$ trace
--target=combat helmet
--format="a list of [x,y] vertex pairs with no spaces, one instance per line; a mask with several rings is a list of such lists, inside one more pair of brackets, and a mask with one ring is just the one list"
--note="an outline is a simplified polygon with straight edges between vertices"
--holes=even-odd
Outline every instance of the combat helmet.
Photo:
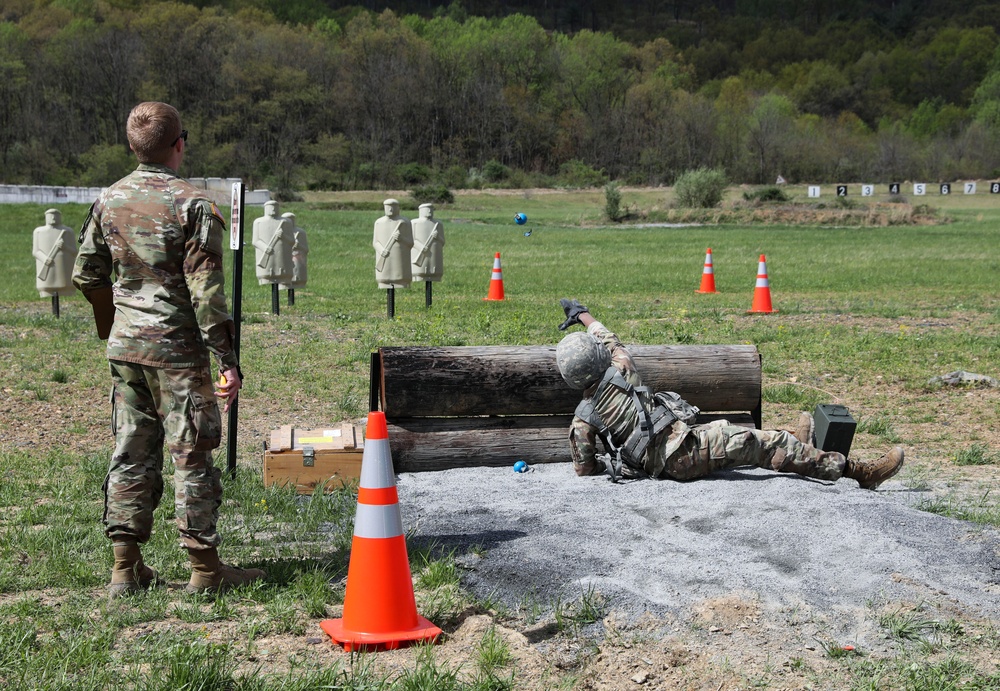
[[556,351],[557,366],[563,378],[572,388],[582,390],[599,380],[611,364],[611,355],[607,348],[588,332],[574,332],[563,338],[557,346]]

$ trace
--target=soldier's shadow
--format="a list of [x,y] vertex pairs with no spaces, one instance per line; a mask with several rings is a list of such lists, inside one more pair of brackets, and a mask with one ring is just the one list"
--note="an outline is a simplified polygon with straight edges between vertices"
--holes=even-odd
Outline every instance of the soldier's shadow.
[[763,469],[752,466],[746,466],[718,471],[707,476],[686,481],[687,482],[722,481],[728,482],[737,481],[743,482],[752,481],[756,482],[782,480],[804,481],[812,484],[829,485],[835,484],[836,481],[814,478],[789,472],[781,472]]

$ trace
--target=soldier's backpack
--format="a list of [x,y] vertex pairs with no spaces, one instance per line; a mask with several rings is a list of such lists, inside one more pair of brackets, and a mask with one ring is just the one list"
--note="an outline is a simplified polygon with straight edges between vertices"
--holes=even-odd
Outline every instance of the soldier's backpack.
[[[633,387],[616,367],[609,367],[591,398],[583,399],[576,409],[576,415],[595,427],[609,454],[599,458],[615,483],[626,468],[631,469],[630,476],[639,477],[644,475],[644,462],[650,443],[656,436],[678,420],[687,424],[693,424],[699,412],[698,408],[686,402],[676,392],[664,391],[650,395],[649,387]],[[617,388],[630,397],[637,411],[639,423],[620,447],[615,445],[607,426],[594,407],[593,400],[602,394],[609,385]]]

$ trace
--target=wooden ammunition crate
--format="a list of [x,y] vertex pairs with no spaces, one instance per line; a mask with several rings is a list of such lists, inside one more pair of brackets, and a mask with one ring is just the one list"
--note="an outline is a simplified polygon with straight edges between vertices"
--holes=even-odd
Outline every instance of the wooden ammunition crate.
[[347,422],[335,428],[312,430],[303,430],[287,425],[271,432],[270,443],[265,449],[263,459],[263,482],[264,486],[294,484],[299,494],[312,494],[321,482],[327,492],[339,487],[346,481],[357,480],[360,476],[364,444],[364,427]]

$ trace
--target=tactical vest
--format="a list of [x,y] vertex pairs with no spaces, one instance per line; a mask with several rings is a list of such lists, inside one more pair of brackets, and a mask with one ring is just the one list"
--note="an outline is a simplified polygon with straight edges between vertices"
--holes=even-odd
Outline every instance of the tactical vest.
[[[635,470],[643,471],[645,458],[652,440],[679,419],[685,422],[693,421],[699,411],[672,392],[662,392],[651,396],[648,387],[633,387],[616,367],[609,367],[592,396],[583,400],[576,408],[575,415],[595,427],[604,445],[616,458],[619,470],[622,463]],[[614,387],[629,396],[637,412],[639,424],[634,428],[621,446],[615,445],[609,430],[592,402],[607,391],[607,387]],[[611,469],[612,479],[617,479],[614,465]],[[643,400],[650,400],[650,405],[645,404]]]

